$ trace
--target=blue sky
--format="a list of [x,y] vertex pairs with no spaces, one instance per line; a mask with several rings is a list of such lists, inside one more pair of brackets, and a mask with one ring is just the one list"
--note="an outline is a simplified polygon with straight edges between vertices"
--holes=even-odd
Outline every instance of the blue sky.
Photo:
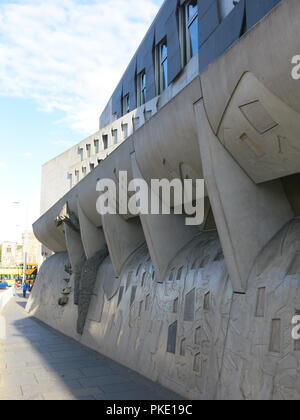
[[[98,129],[98,118],[107,101],[163,1],[161,0],[0,0],[0,191],[3,199],[0,208],[0,242],[4,240],[14,240],[22,230],[29,227],[39,214],[40,177],[42,164],[64,151]],[[14,202],[21,202],[17,206]]]

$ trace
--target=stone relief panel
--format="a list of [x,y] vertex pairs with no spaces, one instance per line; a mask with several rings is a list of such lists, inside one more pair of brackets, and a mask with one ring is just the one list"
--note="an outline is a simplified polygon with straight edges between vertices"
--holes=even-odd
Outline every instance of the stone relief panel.
[[[232,292],[216,232],[200,233],[175,259],[170,266],[165,282],[161,284],[155,283],[155,272],[146,246],[139,249],[126,265],[120,277],[120,288],[113,298],[109,300],[104,296],[104,304],[97,291],[99,306],[103,305],[101,321],[97,323],[88,321],[82,341],[112,358],[154,380],[190,398],[211,397],[216,392],[217,380],[220,370],[228,322]],[[122,321],[115,322],[122,313]],[[213,371],[213,378],[209,378],[209,371]]]
[[218,398],[227,399],[266,400],[300,400],[300,361],[299,342],[292,340],[292,317],[300,311],[300,266],[298,258],[300,247],[300,220],[296,219],[290,223],[275,237],[258,258],[249,281],[247,293],[243,296],[238,294],[234,296],[221,377],[218,389]]
[[[155,282],[155,272],[146,246],[141,247],[129,260],[117,280],[114,276],[109,256],[105,259],[98,270],[82,337],[76,333],[78,307],[73,304],[74,284],[74,275],[64,272],[69,262],[67,254],[57,254],[49,258],[42,267],[27,309],[34,316],[101,353],[190,399],[242,399],[247,400],[266,399],[300,399],[300,343],[292,339],[292,317],[300,312],[300,266],[299,262],[300,240],[300,219],[295,219],[284,228],[265,248],[258,257],[249,279],[247,294],[233,294],[217,234],[213,231],[200,233],[171,263],[164,283]],[[59,306],[57,300],[67,288],[69,300],[65,306]]]

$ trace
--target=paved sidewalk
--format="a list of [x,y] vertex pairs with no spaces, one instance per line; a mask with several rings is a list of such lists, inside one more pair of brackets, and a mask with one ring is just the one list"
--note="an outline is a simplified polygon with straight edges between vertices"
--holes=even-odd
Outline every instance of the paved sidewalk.
[[[24,310],[26,302],[22,297],[16,297],[11,300],[0,316],[0,400],[158,400],[172,400],[181,399],[177,395],[89,349],[43,324],[35,319],[28,317]],[[3,337],[3,331],[4,323],[6,328],[6,338]]]

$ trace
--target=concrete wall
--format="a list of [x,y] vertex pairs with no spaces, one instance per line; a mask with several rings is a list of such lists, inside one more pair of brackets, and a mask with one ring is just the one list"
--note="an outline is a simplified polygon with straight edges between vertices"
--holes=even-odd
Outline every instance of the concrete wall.
[[[300,399],[299,377],[300,347],[291,337],[291,319],[300,309],[300,220],[295,220],[283,228],[261,253],[252,270],[250,286],[246,294],[234,294],[232,288],[216,232],[201,233],[175,257],[163,284],[157,284],[153,278],[153,268],[147,248],[143,247],[130,258],[118,279],[114,276],[111,262],[109,258],[99,268],[83,335],[76,333],[77,308],[73,303],[74,284],[72,278],[69,284],[71,291],[69,304],[63,307],[57,305],[65,284],[64,264],[69,260],[67,254],[57,254],[44,263],[30,298],[27,311],[32,315],[88,346],[162,384],[188,398],[197,399],[246,399],[251,400]],[[274,325],[279,327],[272,333]]]
[[0,292],[0,313],[4,308],[8,302],[9,302],[13,295],[13,288],[11,288],[5,291]]
[[[298,0],[287,0],[279,3],[272,12],[245,34],[203,72],[195,76],[177,90],[172,86],[173,92],[151,118],[135,129],[120,146],[45,213],[34,225],[35,235],[55,254],[44,263],[27,308],[28,312],[68,335],[132,368],[188,398],[209,399],[299,399],[299,342],[292,340],[291,318],[299,311],[300,260],[299,255],[299,190],[300,84],[291,78],[291,58],[300,48],[297,32],[300,19],[300,4]],[[204,224],[194,227],[186,226],[183,215],[118,215],[100,216],[96,209],[96,182],[103,177],[117,181],[120,171],[127,171],[129,180],[138,176],[149,184],[152,179],[206,179],[206,207]],[[249,6],[244,0],[223,21]]]

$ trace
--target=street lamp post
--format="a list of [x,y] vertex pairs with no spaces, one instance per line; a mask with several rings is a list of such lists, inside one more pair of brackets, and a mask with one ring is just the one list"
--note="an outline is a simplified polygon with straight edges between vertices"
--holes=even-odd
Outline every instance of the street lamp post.
[[[24,248],[24,242],[23,244],[23,263],[22,278],[22,282],[23,284],[26,283],[26,277],[27,259],[27,253],[25,249]],[[16,206],[22,205],[21,204],[21,202],[16,201],[16,202],[11,203]],[[24,234],[24,232],[21,233]],[[19,224],[18,226],[20,226]]]

